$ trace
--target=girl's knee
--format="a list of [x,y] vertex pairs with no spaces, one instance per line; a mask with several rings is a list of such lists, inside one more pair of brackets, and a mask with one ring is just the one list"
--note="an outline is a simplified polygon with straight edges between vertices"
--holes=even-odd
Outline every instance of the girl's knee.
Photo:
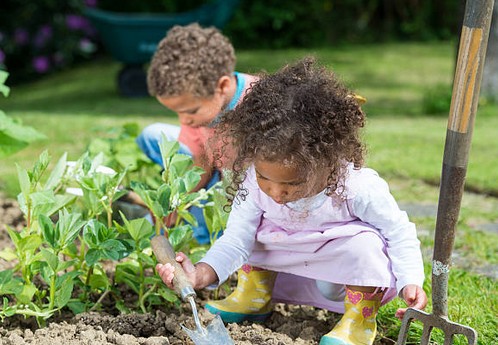
[[376,234],[370,231],[365,231],[351,237],[349,245],[354,250],[359,253],[364,253],[373,252],[377,253],[380,249],[382,252],[385,246],[383,240]]
[[343,301],[345,296],[345,286],[342,284],[335,284],[330,282],[318,280],[316,280],[316,285],[318,289],[323,296],[329,300],[339,302]]

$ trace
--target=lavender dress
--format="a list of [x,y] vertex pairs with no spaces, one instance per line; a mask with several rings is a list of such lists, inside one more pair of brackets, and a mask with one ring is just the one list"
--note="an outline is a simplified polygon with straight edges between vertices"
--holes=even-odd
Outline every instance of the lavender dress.
[[324,191],[314,196],[283,205],[278,204],[260,190],[257,183],[253,166],[248,172],[244,185],[249,191],[246,199],[234,205],[224,234],[213,246],[201,261],[208,263],[217,273],[220,283],[224,281],[244,263],[279,272],[273,293],[273,300],[295,304],[305,304],[327,309],[336,312],[344,312],[343,301],[332,301],[325,298],[317,287],[316,280],[343,285],[376,286],[387,289],[382,302],[389,302],[407,283],[422,286],[424,275],[420,244],[417,238],[415,225],[409,221],[406,213],[400,210],[390,192],[386,183],[374,170],[366,168],[355,170],[350,167],[345,186],[346,200],[342,203],[325,195]]

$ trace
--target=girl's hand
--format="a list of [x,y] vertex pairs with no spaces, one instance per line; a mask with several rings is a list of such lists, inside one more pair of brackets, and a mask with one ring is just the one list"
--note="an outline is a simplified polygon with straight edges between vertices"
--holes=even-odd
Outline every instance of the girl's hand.
[[[424,290],[419,286],[412,284],[410,284],[405,286],[402,290],[402,296],[406,303],[408,307],[414,308],[416,309],[423,310],[427,304],[427,296]],[[401,308],[396,311],[395,316],[401,320],[406,312],[407,308]]]
[[[193,265],[190,259],[182,252],[178,252],[175,259],[182,267],[189,281],[194,289],[201,289],[217,281],[218,278],[213,268],[205,263],[200,263]],[[168,264],[157,264],[156,269],[162,280],[168,287],[173,289],[173,282],[175,268],[171,264],[167,263]]]
[[[176,255],[175,259],[182,267],[188,279],[194,288],[195,286],[196,276],[196,272],[195,267],[185,254],[180,252]],[[163,281],[169,288],[173,289],[173,280],[175,271],[175,267],[174,267],[169,263],[164,264],[157,264],[156,269],[158,273]]]

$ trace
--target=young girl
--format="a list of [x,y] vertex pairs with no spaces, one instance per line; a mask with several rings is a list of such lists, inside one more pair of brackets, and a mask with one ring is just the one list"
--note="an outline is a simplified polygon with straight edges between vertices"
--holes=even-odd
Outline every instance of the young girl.
[[[362,167],[364,150],[359,131],[364,125],[364,115],[355,97],[326,69],[318,67],[313,59],[307,58],[259,80],[237,108],[222,118],[217,130],[218,138],[229,138],[234,151],[233,172],[232,208],[224,235],[216,242],[201,261],[194,266],[182,252],[177,256],[195,288],[200,289],[214,283],[220,284],[240,267],[237,289],[224,300],[209,302],[206,307],[210,312],[219,314],[227,322],[262,321],[271,313],[270,300],[298,304],[308,304],[344,314],[340,322],[321,338],[320,344],[373,344],[376,333],[376,317],[379,307],[399,294],[410,307],[423,309],[428,301],[422,286],[424,278],[423,264],[415,227],[398,207],[386,184],[375,171]],[[165,283],[170,286],[175,271],[168,265],[157,265],[157,270]],[[406,309],[397,310],[396,316],[401,318]]]

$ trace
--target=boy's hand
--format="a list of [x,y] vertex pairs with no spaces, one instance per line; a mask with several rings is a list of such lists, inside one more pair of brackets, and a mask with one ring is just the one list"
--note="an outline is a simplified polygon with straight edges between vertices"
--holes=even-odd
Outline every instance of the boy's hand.
[[[406,303],[408,307],[414,308],[416,309],[423,310],[427,304],[427,296],[424,290],[419,286],[413,284],[409,284],[402,289],[402,296]],[[401,320],[406,312],[407,308],[401,308],[396,311],[395,316]]]

